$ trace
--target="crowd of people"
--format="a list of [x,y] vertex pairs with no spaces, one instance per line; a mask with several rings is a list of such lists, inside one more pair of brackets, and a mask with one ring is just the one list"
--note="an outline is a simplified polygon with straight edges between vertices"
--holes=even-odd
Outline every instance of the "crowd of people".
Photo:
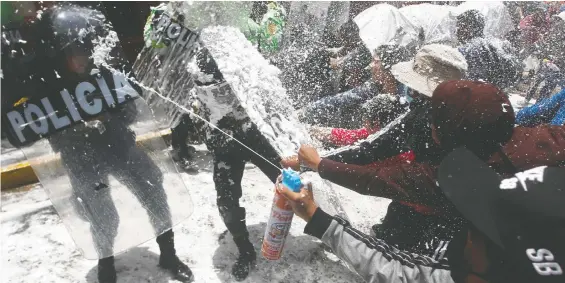
[[[394,62],[390,65],[381,63],[380,70],[392,69],[389,76],[372,75],[373,82],[381,87],[380,92],[370,92],[376,98],[358,98],[357,105],[381,98],[383,89],[397,101],[396,115],[400,115],[403,102],[409,101],[407,108],[419,107],[423,101],[429,109],[428,116],[419,117],[428,120],[432,149],[426,153],[410,148],[409,141],[401,154],[379,162],[358,165],[355,161],[340,162],[332,160],[332,156],[321,158],[316,149],[306,145],[301,148],[297,157],[282,161],[284,165],[299,169],[299,162],[318,172],[321,177],[362,194],[383,197],[393,200],[382,223],[374,226],[372,238],[352,228],[349,223],[339,217],[326,214],[313,203],[312,190],[304,189],[300,194],[281,188],[282,192],[294,203],[295,212],[309,223],[304,232],[319,238],[335,250],[337,254],[369,282],[541,282],[545,280],[558,282],[562,273],[561,267],[534,271],[522,255],[517,256],[513,246],[502,248],[476,220],[469,217],[459,203],[454,203],[439,180],[438,166],[451,151],[459,147],[466,148],[501,175],[508,177],[518,172],[542,166],[564,167],[563,90],[556,92],[555,88],[564,78],[557,63],[565,55],[555,49],[563,37],[563,30],[560,26],[563,15],[557,12],[556,4],[525,3],[536,7],[519,22],[520,41],[514,43],[501,39],[484,37],[485,20],[479,11],[471,10],[457,16],[457,36],[460,44],[457,49],[440,45],[426,45],[418,48],[413,60],[406,62]],[[516,85],[522,78],[521,52],[533,53],[532,47],[545,59],[526,97],[528,102],[541,82],[545,83],[540,91],[539,102],[514,114],[514,110],[504,90]],[[322,130],[314,128],[315,135],[336,145],[351,144],[368,136],[374,128],[367,126],[364,131],[337,129]],[[323,102],[330,110],[325,114],[337,113],[345,107],[335,104],[339,94]],[[557,245],[536,233],[521,231],[521,235],[550,246]],[[385,113],[395,108],[380,102],[376,110]],[[304,115],[324,115],[315,108],[307,106]],[[380,52],[375,52],[375,63],[386,61]],[[405,58],[405,53],[396,48],[397,58]],[[555,232],[563,235],[562,219]],[[390,119],[385,115],[379,122],[389,123]],[[542,277],[551,273],[557,277]],[[522,12],[523,7],[514,7]],[[340,133],[348,138],[339,138]],[[411,252],[407,255],[399,250]]]
[[[275,163],[299,171],[305,167],[318,173],[321,178],[363,195],[391,199],[386,216],[373,225],[369,236],[354,228],[345,218],[328,214],[316,204],[311,184],[306,184],[298,194],[277,183],[277,188],[291,203],[295,214],[307,222],[304,232],[321,240],[343,261],[368,282],[564,282],[565,248],[560,242],[565,236],[565,212],[560,205],[565,199],[565,76],[565,2],[504,2],[516,28],[505,39],[485,36],[485,15],[479,10],[468,10],[456,16],[457,46],[437,43],[427,44],[423,33],[412,44],[388,43],[370,51],[364,43],[354,18],[365,9],[384,3],[351,2],[346,20],[335,30],[325,29],[317,43],[306,46],[309,57],[290,66],[300,35],[285,36],[291,6],[284,2],[254,2],[249,17],[239,29],[260,53],[282,71],[281,79],[296,107],[297,118],[307,125],[311,135],[329,149],[352,146],[323,156],[313,145],[302,145],[294,157],[281,157],[249,117],[242,119],[227,115],[215,125],[257,152],[252,152],[191,116],[184,115],[172,130],[173,158],[186,169],[197,170],[194,152],[186,142],[188,136],[205,143],[213,158],[218,210],[239,251],[239,256],[232,268],[232,274],[237,281],[248,278],[257,256],[246,226],[246,211],[238,202],[243,193],[241,184],[246,162],[253,162],[275,184],[280,172],[268,163]],[[190,270],[175,254],[173,231],[169,229],[156,238],[162,252],[159,264],[184,283],[194,279]],[[23,78],[35,70],[8,67],[3,63],[3,76],[15,80],[6,84],[13,89],[24,89],[31,98],[41,88],[57,90],[49,81],[60,79],[58,71],[43,78]],[[226,82],[211,55],[205,49],[196,56],[200,70],[213,79],[193,82],[195,90]],[[75,55],[85,47],[82,43],[62,45],[61,50],[70,50],[60,68],[68,71],[70,76],[86,76],[88,63]],[[97,153],[119,156],[120,151],[133,152],[135,142],[126,127],[116,128],[115,124],[100,138],[116,140],[112,135],[128,134],[128,144],[112,148],[90,146]],[[74,168],[73,177],[89,170],[71,162],[73,154],[86,149],[55,142],[52,136],[49,142],[60,145],[66,165]],[[102,282],[117,282],[113,256],[99,260],[98,279]],[[2,60],[27,67],[31,66],[16,58],[18,51],[5,52],[3,40]],[[521,105],[510,99],[510,92],[518,92],[524,82],[530,86]],[[2,111],[19,105],[21,97],[2,95]],[[540,67],[528,74],[524,70],[525,58],[536,58]],[[151,183],[161,183],[162,176],[148,172],[155,168],[146,165],[137,175],[155,175]],[[148,27],[156,26],[160,8],[153,8],[147,23]],[[78,190],[82,182],[94,183],[77,177],[72,186]],[[394,2],[397,7],[421,4],[414,2]],[[53,9],[48,15],[71,11]],[[457,6],[457,2],[434,3]],[[382,133],[378,138],[369,139],[374,133]],[[146,38],[154,48],[150,34]]]
[[[373,227],[370,236],[353,229],[347,221],[337,216],[331,216],[316,207],[311,191],[307,187],[299,194],[283,189],[282,193],[295,203],[295,212],[309,223],[304,232],[319,238],[369,282],[537,282],[542,274],[561,275],[560,268],[539,269],[526,268],[520,273],[515,269],[525,264],[523,255],[514,258],[516,252],[499,244],[459,207],[452,203],[438,183],[438,168],[446,156],[456,148],[465,147],[499,174],[508,178],[522,171],[544,166],[563,168],[565,160],[563,153],[565,132],[560,118],[563,107],[562,93],[555,90],[563,76],[556,67],[550,76],[545,69],[554,66],[563,55],[554,47],[564,35],[559,28],[559,14],[542,4],[531,12],[520,6],[507,8],[527,11],[518,28],[519,41],[512,41],[508,38],[492,38],[484,36],[485,19],[479,10],[470,10],[456,16],[458,46],[436,44],[403,46],[398,44],[386,44],[371,52],[363,43],[352,15],[332,36],[324,34],[323,38],[333,38],[319,43],[327,49],[313,50],[301,68],[290,68],[278,57],[256,45],[262,53],[285,72],[303,72],[310,89],[293,97],[303,107],[298,109],[299,118],[310,126],[311,134],[329,148],[362,143],[362,147],[321,158],[313,146],[303,145],[297,156],[283,159],[283,166],[300,170],[300,163],[319,173],[323,178],[361,194],[392,199],[384,219]],[[544,60],[529,90],[528,101],[543,81],[537,103],[515,113],[507,92],[529,78],[523,72],[523,58],[533,53]],[[392,134],[398,141],[384,143],[381,138],[368,147],[363,140],[380,130],[407,111],[406,130]],[[541,9],[544,17],[553,22],[532,38],[528,17],[538,19]],[[287,37],[276,37],[284,54]],[[545,243],[535,232],[524,236]],[[284,23],[286,12],[280,12],[278,21]],[[285,76],[296,79],[296,73]],[[564,229],[558,228],[556,232],[562,234]],[[556,277],[544,277],[552,281]]]

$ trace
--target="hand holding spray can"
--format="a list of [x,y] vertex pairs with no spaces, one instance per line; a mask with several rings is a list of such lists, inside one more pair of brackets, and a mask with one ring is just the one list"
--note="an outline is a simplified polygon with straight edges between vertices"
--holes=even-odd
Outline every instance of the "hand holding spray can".
[[[285,241],[289,231],[294,214],[291,206],[288,200],[278,192],[277,188],[275,186],[275,195],[270,216],[265,233],[261,250],[264,257],[269,260],[278,260],[281,256]],[[274,186],[282,185],[295,192],[299,192],[302,185],[299,174],[291,169],[283,169],[282,174],[282,184],[278,183]]]

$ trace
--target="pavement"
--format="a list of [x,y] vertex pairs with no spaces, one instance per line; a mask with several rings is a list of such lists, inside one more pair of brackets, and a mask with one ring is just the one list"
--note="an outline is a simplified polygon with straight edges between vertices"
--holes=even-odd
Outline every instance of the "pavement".
[[[25,152],[19,149],[13,147],[6,141],[2,140],[1,157],[1,190],[11,189],[35,183],[39,181],[30,164],[49,162],[58,162],[60,159],[58,154],[51,149],[45,147],[50,147],[49,145],[43,144],[26,148]],[[137,137],[137,142],[138,146],[150,142],[156,138],[163,138],[169,144],[171,131],[169,129],[146,132],[146,133]],[[26,158],[26,155],[31,158]]]

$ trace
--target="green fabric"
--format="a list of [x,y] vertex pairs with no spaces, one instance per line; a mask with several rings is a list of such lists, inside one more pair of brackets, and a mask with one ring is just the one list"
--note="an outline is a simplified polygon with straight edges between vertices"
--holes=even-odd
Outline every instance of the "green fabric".
[[[215,10],[220,13],[225,10],[230,11],[230,15],[240,18],[240,20],[234,19],[229,21],[225,20],[222,21],[237,25],[235,27],[239,28],[250,42],[255,45],[259,44],[261,52],[273,52],[279,49],[282,36],[282,32],[286,22],[286,12],[282,6],[273,2],[268,5],[268,9],[266,13],[259,24],[250,19],[246,7],[239,7],[239,9],[230,9],[236,3],[230,2],[212,2],[212,4],[204,5],[209,9],[203,9],[203,13],[211,10]],[[156,7],[152,7],[144,28],[144,38],[147,46],[151,46],[155,48],[163,48],[167,46],[162,42],[151,39],[151,35],[154,31],[152,22],[156,12],[166,10],[166,5],[162,4]],[[201,17],[188,18],[189,21],[202,20],[204,23],[206,19],[202,14]],[[193,8],[198,15],[198,5]],[[246,22],[241,20],[246,18]],[[245,24],[236,24],[241,22]],[[200,19],[202,16],[205,19]]]
[[255,23],[253,20],[249,19],[247,29],[243,31],[247,38],[249,40],[254,44],[259,44],[261,52],[273,52],[279,50],[282,36],[283,29],[286,23],[286,12],[282,6],[274,2],[268,4],[268,9],[266,13],[263,17],[260,24]]
[[248,18],[248,21],[247,28],[243,30],[242,31],[247,39],[254,44],[254,45],[258,43],[258,37],[260,26],[254,21],[250,18]]
[[152,40],[151,37],[153,30],[153,21],[156,11],[160,11],[158,10],[164,11],[167,5],[163,4],[158,5],[160,6],[155,7],[151,7],[150,15],[148,17],[146,23],[144,27],[144,39],[146,43],[146,45],[151,45],[151,47],[156,48],[163,48],[167,46],[161,41]]

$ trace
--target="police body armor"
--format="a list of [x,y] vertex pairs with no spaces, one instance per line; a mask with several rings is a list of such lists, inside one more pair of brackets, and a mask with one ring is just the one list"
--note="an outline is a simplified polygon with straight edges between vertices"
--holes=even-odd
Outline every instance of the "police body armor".
[[153,116],[142,97],[143,90],[127,72],[127,66],[116,34],[108,23],[101,7],[88,8],[65,4],[57,4],[44,12],[39,20],[21,27],[23,38],[17,42],[3,42],[2,55],[2,68],[4,72],[2,83],[2,130],[12,144],[23,151],[54,206],[78,247],[87,259],[104,258],[124,251],[158,236],[192,214],[192,205],[189,194],[168,153],[163,139],[157,134],[158,128]]

